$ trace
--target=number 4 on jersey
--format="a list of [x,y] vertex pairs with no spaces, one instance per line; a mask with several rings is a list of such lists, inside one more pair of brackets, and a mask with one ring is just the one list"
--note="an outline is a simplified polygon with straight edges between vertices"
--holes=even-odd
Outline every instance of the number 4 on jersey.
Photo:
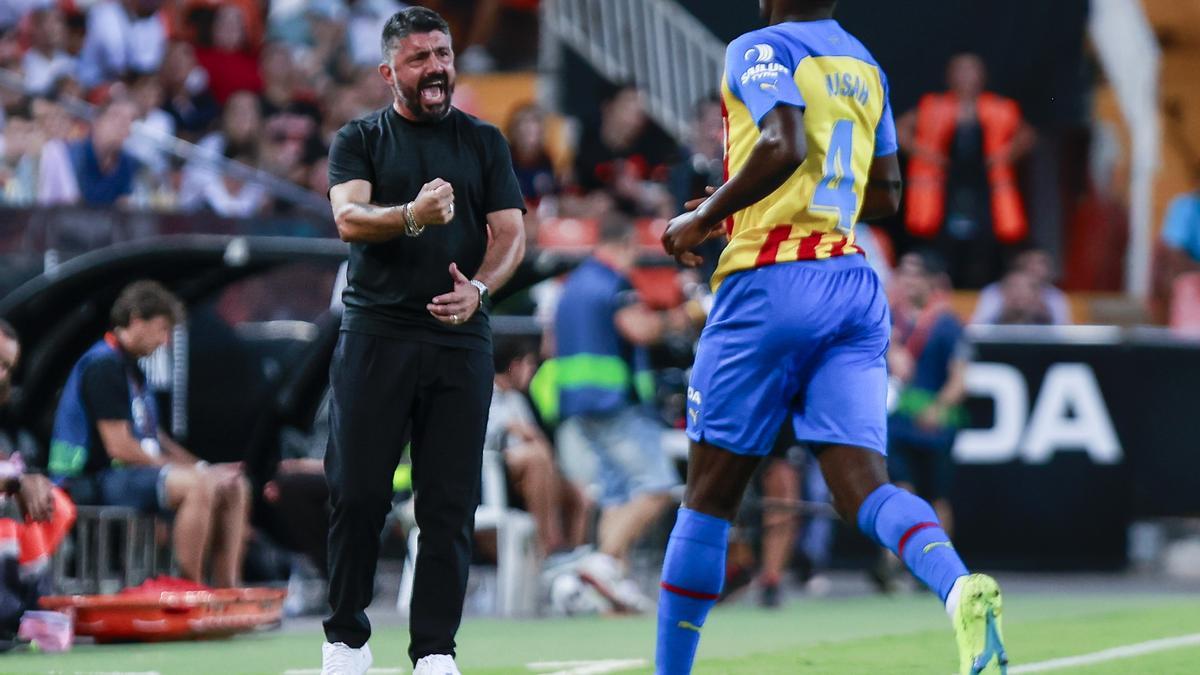
[[834,125],[826,156],[823,176],[814,192],[810,207],[813,211],[829,213],[833,212],[838,214],[837,229],[847,236],[851,231],[858,201],[855,191],[855,179],[852,163],[854,121],[850,120],[838,120]]

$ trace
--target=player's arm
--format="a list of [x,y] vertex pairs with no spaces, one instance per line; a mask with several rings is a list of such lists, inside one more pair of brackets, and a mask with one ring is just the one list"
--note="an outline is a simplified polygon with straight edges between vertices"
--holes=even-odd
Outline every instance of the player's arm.
[[871,220],[888,217],[896,213],[899,209],[903,185],[897,153],[874,157],[871,165],[860,218],[862,220]]
[[693,210],[672,220],[662,238],[664,249],[682,264],[694,267],[702,262],[701,258],[690,251],[717,232],[722,222],[731,215],[764,199],[780,187],[804,162],[807,152],[803,108],[789,104],[779,104],[770,109],[760,121],[760,135],[743,167],[707,199],[689,201],[684,207]]
[[760,125],[760,136],[743,168],[711,196],[697,207],[695,216],[711,230],[731,215],[764,199],[780,187],[804,162],[807,152],[803,109],[792,105],[778,105],[765,115]]

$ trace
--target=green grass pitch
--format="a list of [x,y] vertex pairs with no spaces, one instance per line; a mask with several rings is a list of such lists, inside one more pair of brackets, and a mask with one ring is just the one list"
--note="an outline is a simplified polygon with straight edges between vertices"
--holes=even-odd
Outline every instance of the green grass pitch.
[[[912,673],[947,675],[955,670],[956,658],[949,622],[939,605],[924,594],[893,598],[873,597],[793,601],[782,610],[770,612],[748,607],[719,608],[710,617],[699,652],[697,674]],[[1200,633],[1200,597],[1183,595],[1109,594],[1042,594],[1006,595],[1005,630],[1012,666],[1093,652],[1149,640]],[[0,672],[7,673],[278,673],[319,668],[320,630],[310,622],[302,629],[292,628],[222,641],[147,645],[81,646],[64,655],[18,653],[0,656]],[[487,619],[467,620],[460,634],[460,666],[467,675],[528,674],[528,663],[545,661],[653,659],[653,617],[506,621]],[[1053,672],[1098,674],[1133,673],[1178,674],[1200,672],[1200,645]],[[371,641],[377,668],[409,668],[405,656],[406,632],[395,624],[380,627]],[[649,666],[619,672],[649,673]]]

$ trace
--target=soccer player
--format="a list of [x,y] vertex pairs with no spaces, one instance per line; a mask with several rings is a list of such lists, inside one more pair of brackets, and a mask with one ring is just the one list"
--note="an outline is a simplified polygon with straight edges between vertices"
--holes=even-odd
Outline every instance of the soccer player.
[[691,443],[686,495],[666,550],[659,607],[657,673],[671,675],[690,672],[704,620],[722,587],[728,529],[749,480],[784,419],[790,415],[798,440],[813,446],[839,513],[879,544],[891,550],[944,601],[958,637],[961,673],[1003,673],[1007,661],[1000,639],[1001,592],[992,577],[968,574],[927,502],[888,483],[885,460],[886,354],[890,329],[889,311],[881,284],[854,243],[853,225],[860,216],[869,219],[897,211],[901,186],[886,78],[868,50],[831,18],[836,0],[759,0],[769,26],[738,38],[728,47],[722,96],[726,111],[728,181],[707,199],[689,202],[690,211],[673,219],[663,237],[664,248],[684,264],[699,264],[694,248],[724,227],[730,239],[714,274],[715,304],[701,338],[688,394],[688,433]]

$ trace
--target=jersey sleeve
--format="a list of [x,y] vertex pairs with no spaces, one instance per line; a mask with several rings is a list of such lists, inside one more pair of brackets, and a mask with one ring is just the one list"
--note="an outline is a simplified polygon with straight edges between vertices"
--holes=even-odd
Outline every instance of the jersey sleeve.
[[732,93],[745,104],[757,125],[761,125],[762,119],[779,104],[794,105],[804,110],[806,103],[794,80],[795,64],[805,55],[795,53],[796,47],[787,43],[774,33],[763,31],[756,31],[742,36],[732,42],[727,49],[725,66],[728,85]]
[[898,151],[898,145],[894,117],[890,101],[890,88],[886,77],[880,69],[880,74],[883,90],[883,107],[879,122],[876,128],[874,156],[879,157],[894,154]]
[[357,123],[351,122],[340,129],[330,145],[328,167],[329,186],[331,187],[356,179],[374,182],[374,174],[366,148],[365,139],[362,130]]

